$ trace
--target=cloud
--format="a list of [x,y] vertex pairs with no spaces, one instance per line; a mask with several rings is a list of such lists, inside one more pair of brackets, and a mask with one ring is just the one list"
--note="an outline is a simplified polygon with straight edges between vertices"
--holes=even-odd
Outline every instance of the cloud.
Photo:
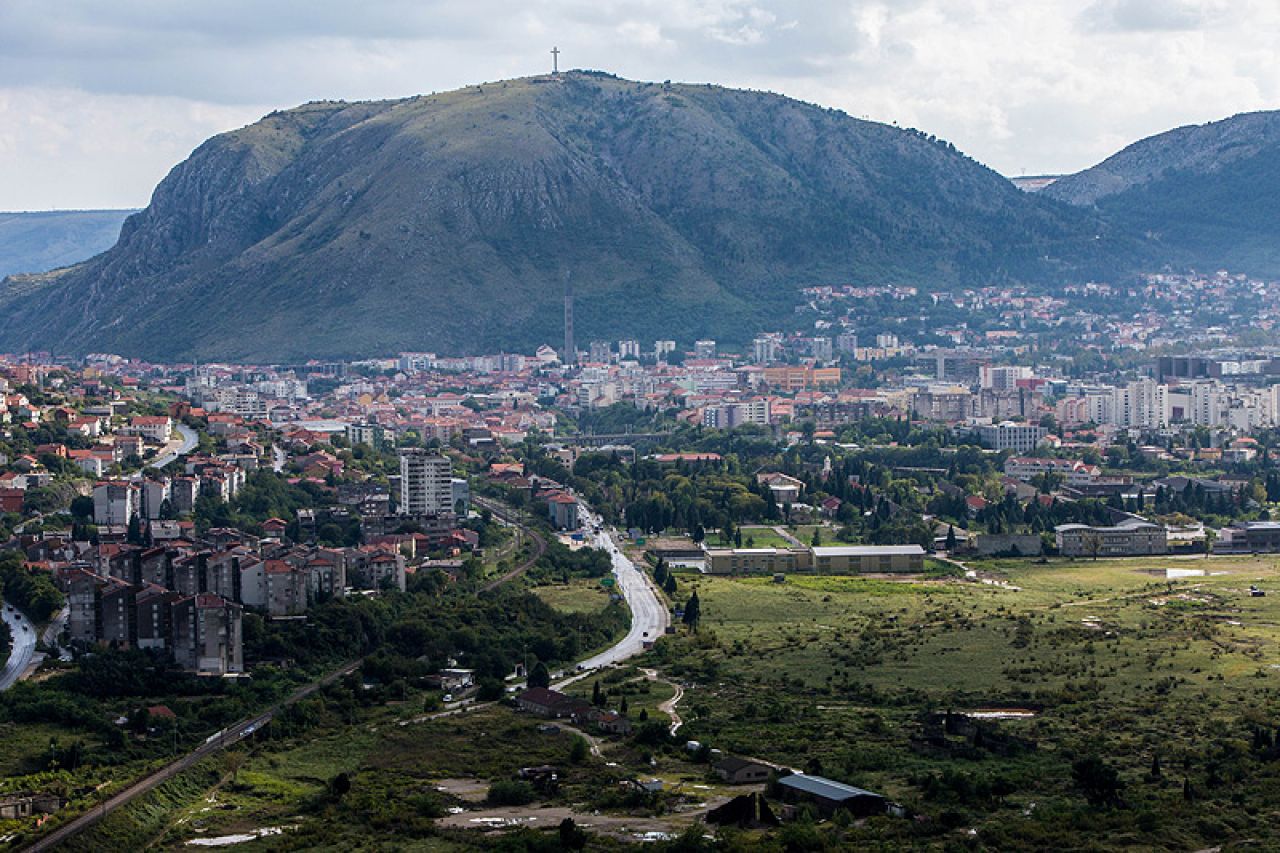
[[1100,0],[1082,12],[1082,20],[1087,27],[1098,30],[1112,30],[1124,32],[1192,31],[1210,24],[1226,11],[1220,4],[1193,0]]
[[398,97],[549,70],[551,45],[561,48],[561,67],[596,68],[639,79],[709,82],[776,91],[878,120],[927,129],[1002,172],[1075,170],[1090,165],[1135,139],[1180,124],[1210,120],[1239,111],[1280,106],[1280,81],[1272,70],[1280,42],[1280,4],[1267,0],[1099,0],[1081,10],[1078,0],[597,0],[528,0],[518,6],[496,0],[373,0],[358,5],[330,0],[112,0],[62,0],[55,6],[35,0],[3,0],[0,13],[0,207],[132,206],[144,203],[157,179],[207,136],[307,100]]

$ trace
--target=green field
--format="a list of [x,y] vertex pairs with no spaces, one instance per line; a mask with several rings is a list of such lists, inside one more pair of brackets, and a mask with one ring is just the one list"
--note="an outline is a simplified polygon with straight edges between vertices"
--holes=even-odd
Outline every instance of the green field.
[[569,583],[532,587],[531,591],[548,604],[561,612],[570,613],[598,613],[610,604],[611,589],[603,585],[599,579],[575,579]]
[[751,526],[745,526],[740,529],[744,548],[750,540],[753,547],[774,547],[781,548],[792,547],[792,543],[769,527]]
[[[1089,839],[1090,849],[1121,849],[1137,843],[1127,832],[1144,832],[1156,848],[1183,849],[1256,834],[1280,845],[1274,807],[1280,790],[1280,767],[1269,748],[1280,721],[1280,565],[1275,557],[982,563],[989,583],[794,576],[779,585],[766,578],[687,580],[702,600],[702,634],[662,642],[655,653],[667,674],[697,682],[686,698],[687,735],[726,750],[753,754],[885,792],[910,807],[970,827],[994,849],[1034,849]],[[1099,755],[1121,773],[1125,809],[1092,810],[1072,783],[1073,761]],[[1027,708],[1034,717],[983,723],[977,741],[940,735],[929,713],[990,708]],[[1079,826],[1090,820],[1119,837],[1106,843]],[[898,838],[903,828],[890,825],[866,836],[864,842]],[[1165,568],[1205,570],[1207,575],[1166,581]],[[1202,809],[1184,809],[1183,782]],[[1248,595],[1253,583],[1273,592],[1259,599]],[[1157,758],[1163,773],[1146,778]]]

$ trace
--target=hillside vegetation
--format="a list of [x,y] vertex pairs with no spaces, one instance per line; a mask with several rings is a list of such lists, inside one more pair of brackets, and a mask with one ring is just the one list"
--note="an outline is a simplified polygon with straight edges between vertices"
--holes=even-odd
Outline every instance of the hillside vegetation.
[[1202,268],[1222,268],[1269,277],[1280,273],[1280,112],[1260,112],[1240,115],[1210,124],[1178,128],[1137,142],[1092,168],[1060,179],[1040,191],[1044,196],[1095,209],[1118,231],[1144,235],[1161,261]]
[[58,274],[11,278],[0,291],[0,349],[49,348],[61,353],[107,350],[154,358],[274,359],[357,356],[407,349],[471,352],[530,347],[559,340],[564,275],[574,277],[579,337],[742,338],[792,312],[797,288],[817,283],[912,283],[928,287],[1006,281],[1052,282],[1095,275],[1138,253],[1140,241],[1114,236],[1091,213],[1022,192],[940,140],[769,94],[706,86],[636,83],[600,74],[579,72],[508,81],[397,101],[307,104],[207,141],[159,184],[148,208],[127,220],[118,245],[99,257]]

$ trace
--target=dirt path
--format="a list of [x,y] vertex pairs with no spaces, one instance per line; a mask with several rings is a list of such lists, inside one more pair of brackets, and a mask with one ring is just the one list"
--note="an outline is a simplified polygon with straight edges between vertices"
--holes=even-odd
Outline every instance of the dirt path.
[[780,536],[784,538],[794,546],[802,548],[806,546],[800,542],[800,540],[789,532],[783,527],[781,525],[772,527],[772,530]]
[[469,829],[486,832],[501,832],[515,827],[556,828],[566,818],[572,818],[579,827],[590,832],[609,835],[630,842],[660,840],[675,836],[687,828],[708,811],[728,800],[724,797],[714,797],[694,807],[659,817],[608,815],[576,812],[569,807],[509,807],[469,811],[449,815],[437,821],[438,826]]
[[668,715],[671,721],[670,730],[670,734],[674,736],[683,723],[683,722],[675,710],[676,706],[683,697],[684,693],[684,689],[679,683],[672,683],[675,690],[673,697],[658,705],[658,710]]

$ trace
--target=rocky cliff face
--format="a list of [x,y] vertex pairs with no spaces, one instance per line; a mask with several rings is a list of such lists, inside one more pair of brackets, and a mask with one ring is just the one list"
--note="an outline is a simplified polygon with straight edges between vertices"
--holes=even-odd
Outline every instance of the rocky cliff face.
[[1134,241],[1106,230],[1094,214],[1028,195],[938,140],[772,95],[701,86],[636,83],[596,74],[575,73],[488,84],[442,95],[373,103],[315,103],[277,114],[206,142],[159,184],[147,209],[129,218],[114,249],[60,274],[9,279],[0,293],[0,349],[106,350],[157,358],[279,359],[358,356],[410,349],[468,352],[528,347],[559,339],[563,275],[574,276],[579,337],[742,337],[790,312],[798,288],[815,283],[892,281],[945,286],[1008,280],[1041,281],[1088,275],[1134,250]]

